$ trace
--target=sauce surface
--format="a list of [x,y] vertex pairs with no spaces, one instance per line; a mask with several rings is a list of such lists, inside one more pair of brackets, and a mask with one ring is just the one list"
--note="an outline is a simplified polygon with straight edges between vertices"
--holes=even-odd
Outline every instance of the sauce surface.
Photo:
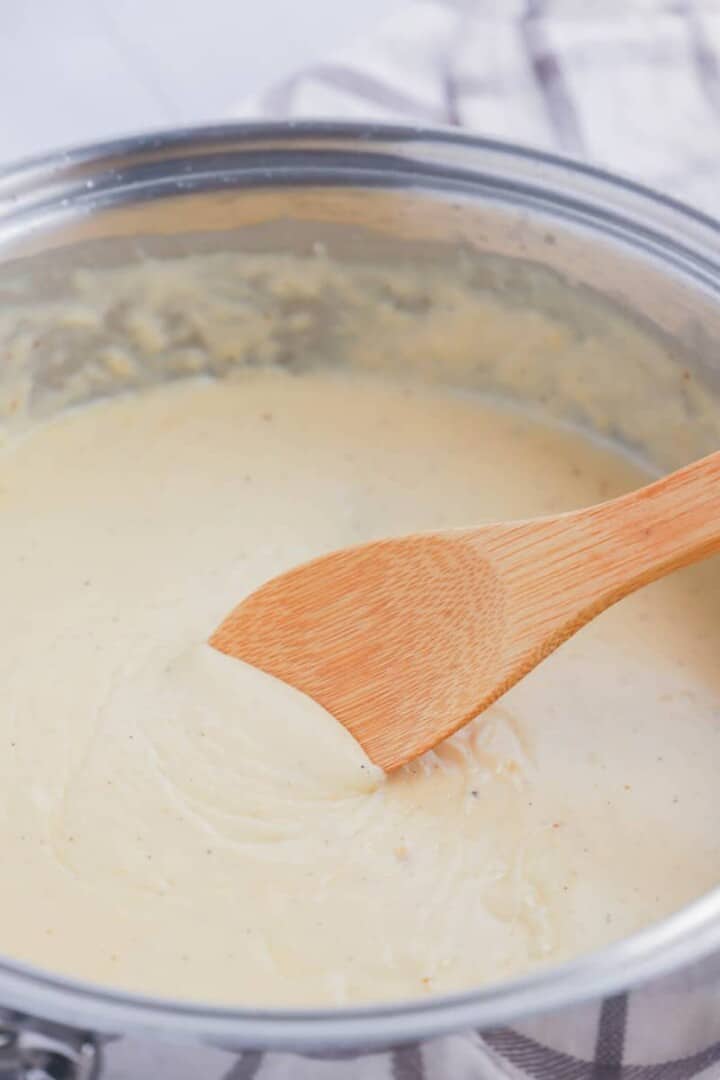
[[234,604],[268,577],[327,550],[374,537],[556,512],[601,500],[645,482],[646,474],[605,446],[471,396],[361,375],[267,371],[216,382],[190,380],[65,413],[0,454],[1,592],[4,616],[0,637],[0,839],[5,867],[0,952],[68,974],[150,993],[252,1005],[335,1004],[416,996],[462,989],[572,957],[646,926],[715,885],[720,865],[720,705],[718,565],[711,563],[654,585],[600,617],[467,729],[419,761],[385,779],[335,720],[301,694],[209,648],[205,639]]

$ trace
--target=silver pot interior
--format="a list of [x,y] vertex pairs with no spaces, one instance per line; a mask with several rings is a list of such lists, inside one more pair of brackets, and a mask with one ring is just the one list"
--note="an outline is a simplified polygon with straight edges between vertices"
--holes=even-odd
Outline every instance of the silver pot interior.
[[[98,214],[33,241],[34,251],[9,257],[0,267],[0,335],[6,359],[0,376],[0,412],[6,431],[79,402],[167,379],[202,374],[220,378],[243,366],[278,365],[300,372],[314,366],[350,366],[415,377],[517,401],[616,442],[660,470],[673,468],[717,447],[720,416],[714,402],[720,385],[720,311],[708,293],[682,280],[669,265],[651,265],[600,236],[586,236],[564,223],[547,221],[512,209],[450,203],[433,195],[314,190],[244,193],[229,207],[229,195],[208,193]],[[193,230],[192,223],[231,210],[247,222],[232,229]],[[507,321],[487,334],[488,316],[498,304],[508,311]],[[188,231],[152,233],[169,216]]]

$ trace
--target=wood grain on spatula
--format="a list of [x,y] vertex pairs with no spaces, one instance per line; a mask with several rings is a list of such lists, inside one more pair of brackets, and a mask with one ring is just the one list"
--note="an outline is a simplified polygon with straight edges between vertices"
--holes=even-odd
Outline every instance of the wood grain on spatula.
[[476,716],[595,615],[637,588],[720,549],[720,453],[716,453],[647,487],[592,508],[548,518],[377,541],[326,555],[271,580],[237,606],[211,637],[210,644],[287,682],[315,699],[354,735],[373,762],[390,771],[434,746]]

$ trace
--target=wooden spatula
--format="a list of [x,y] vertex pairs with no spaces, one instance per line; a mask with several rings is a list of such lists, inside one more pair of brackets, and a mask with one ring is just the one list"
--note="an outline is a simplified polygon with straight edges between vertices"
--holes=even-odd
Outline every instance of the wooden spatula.
[[632,591],[672,571],[720,550],[720,453],[716,453],[636,492],[591,508],[546,518],[377,541],[324,556],[275,578],[240,603],[209,639],[212,646],[274,675],[314,698],[353,734],[375,764],[391,771],[436,745],[481,712],[587,622]]

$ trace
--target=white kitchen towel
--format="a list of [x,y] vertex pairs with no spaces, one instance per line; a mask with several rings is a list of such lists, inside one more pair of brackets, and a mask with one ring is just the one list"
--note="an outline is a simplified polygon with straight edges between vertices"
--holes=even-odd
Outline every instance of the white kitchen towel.
[[[635,178],[720,217],[720,2],[705,0],[410,0],[370,37],[238,105],[235,116],[275,118],[322,117],[449,125],[586,159]],[[248,1054],[229,1071],[225,1080],[585,1080],[712,1080],[720,1079],[720,955],[672,977],[594,1005],[576,1007],[501,1030],[468,1033],[389,1053],[346,1060],[308,1060],[285,1054]]]
[[238,105],[235,116],[367,119],[459,126],[484,135],[519,142],[582,158],[629,175],[720,217],[720,2],[713,0],[430,0],[414,0],[395,13],[374,35]]

